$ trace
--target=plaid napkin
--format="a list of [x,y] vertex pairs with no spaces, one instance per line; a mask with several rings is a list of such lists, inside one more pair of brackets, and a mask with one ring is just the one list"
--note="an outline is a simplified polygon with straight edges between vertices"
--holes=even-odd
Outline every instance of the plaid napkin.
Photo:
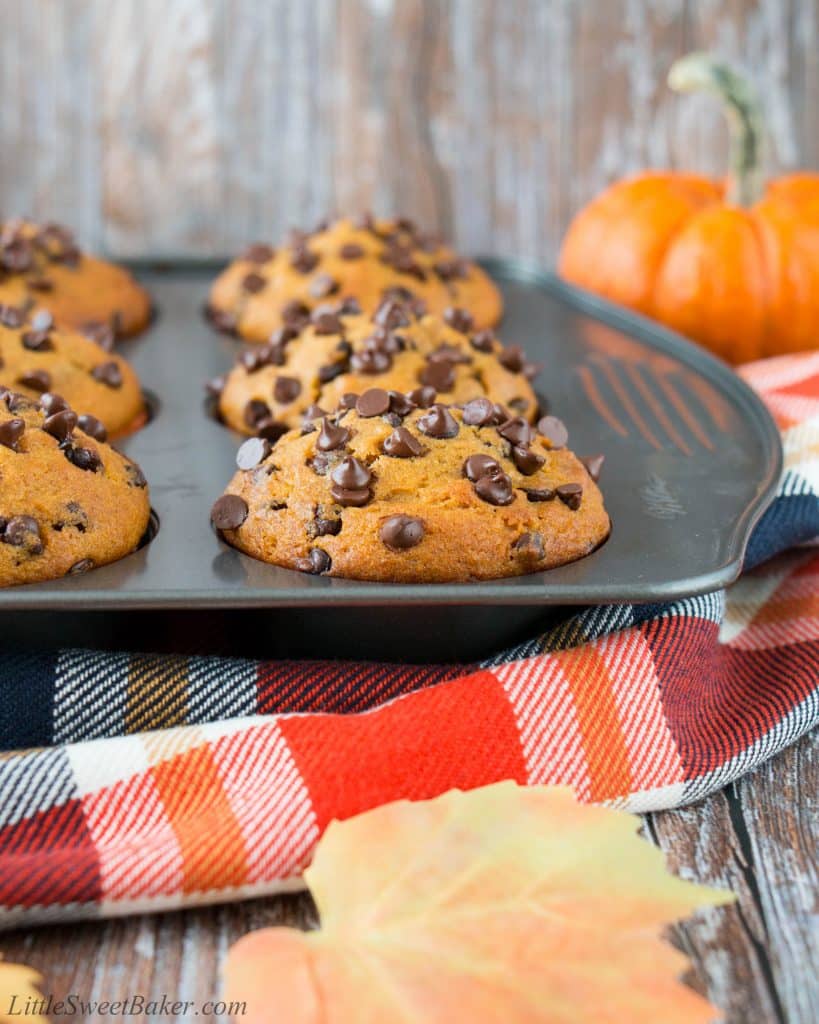
[[237,899],[299,886],[299,873],[328,822],[397,798],[429,798],[453,787],[470,788],[508,777],[523,783],[570,783],[582,798],[642,811],[685,804],[726,784],[795,740],[819,721],[819,555],[803,545],[819,536],[819,353],[751,364],[743,374],[765,397],[782,430],[787,467],[776,500],[754,532],[743,577],[727,591],[665,605],[590,608],[511,651],[472,668],[307,662],[287,663],[70,651],[28,656],[0,655],[0,740],[9,752],[0,761],[0,924],[130,913]]

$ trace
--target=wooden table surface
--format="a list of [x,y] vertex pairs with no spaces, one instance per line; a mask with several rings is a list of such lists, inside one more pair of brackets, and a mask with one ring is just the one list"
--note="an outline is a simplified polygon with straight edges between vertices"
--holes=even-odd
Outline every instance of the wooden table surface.
[[[819,1018],[819,871],[819,732],[814,732],[750,775],[694,806],[645,816],[645,833],[666,851],[670,867],[687,878],[730,886],[739,897],[736,906],[709,910],[671,930],[671,939],[691,957],[690,983],[724,1009],[727,1024],[814,1024]],[[0,949],[7,961],[28,963],[44,975],[43,989],[58,998],[72,992],[85,999],[119,999],[133,993],[201,1002],[218,996],[220,968],[229,945],[246,931],[273,924],[315,927],[315,909],[306,893],[181,912],[11,932],[0,938]]]

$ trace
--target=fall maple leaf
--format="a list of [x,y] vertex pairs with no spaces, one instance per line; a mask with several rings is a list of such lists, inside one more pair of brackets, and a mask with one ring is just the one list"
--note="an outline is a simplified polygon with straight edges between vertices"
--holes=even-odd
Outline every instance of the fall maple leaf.
[[392,803],[328,827],[305,874],[321,916],[321,930],[307,934],[288,928],[270,928],[247,934],[230,950],[225,967],[225,998],[247,1002],[243,1024],[459,1024],[656,1024],[707,1024],[716,1009],[677,979],[687,959],[661,939],[661,927],[700,906],[727,903],[734,896],[682,881],[666,872],[661,852],[637,835],[635,817],[604,807],[578,804],[569,788],[521,787],[508,781],[468,792],[452,791],[432,801]]
[[25,965],[5,962],[0,953],[0,1022],[11,1024],[37,1024],[43,1020],[43,1014],[26,1012],[27,1008],[43,998],[37,987],[42,979],[38,972]]

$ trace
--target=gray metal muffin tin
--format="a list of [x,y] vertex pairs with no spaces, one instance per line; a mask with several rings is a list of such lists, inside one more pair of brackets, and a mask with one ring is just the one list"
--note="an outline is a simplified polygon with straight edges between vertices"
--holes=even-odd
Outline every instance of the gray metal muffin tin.
[[504,292],[506,312],[499,334],[507,344],[519,343],[542,368],[535,383],[553,411],[568,423],[571,448],[580,455],[606,454],[601,484],[614,527],[608,543],[587,558],[542,574],[472,584],[382,584],[304,575],[257,562],[225,545],[209,525],[209,509],[232,474],[239,437],[206,415],[202,383],[230,367],[240,345],[214,333],[201,316],[213,268],[143,268],[140,275],[156,300],[158,319],[144,336],[120,346],[158,400],[153,422],[120,446],[143,466],[160,526],[153,540],[129,558],[82,576],[0,591],[0,619],[5,646],[38,647],[70,644],[258,656],[373,657],[420,661],[476,659],[537,630],[563,606],[595,603],[664,601],[720,588],[738,576],[749,533],[775,492],[782,460],[778,431],[761,401],[724,364],[669,331],[568,286],[551,276],[502,260],[484,262]]

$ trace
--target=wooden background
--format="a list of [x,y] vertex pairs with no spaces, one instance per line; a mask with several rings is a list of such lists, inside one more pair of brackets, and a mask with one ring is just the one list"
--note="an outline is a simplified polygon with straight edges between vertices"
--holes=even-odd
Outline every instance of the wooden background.
[[711,48],[752,68],[763,93],[771,128],[771,167],[819,166],[819,0],[4,0],[0,5],[0,132],[0,198],[3,213],[60,219],[76,227],[84,243],[118,256],[223,256],[253,237],[275,238],[291,224],[310,225],[330,210],[404,211],[456,238],[465,249],[551,261],[570,214],[611,178],[646,165],[683,165],[720,174],[724,167],[726,140],[721,119],[708,99],[674,97],[663,84],[672,58],[694,48]]

